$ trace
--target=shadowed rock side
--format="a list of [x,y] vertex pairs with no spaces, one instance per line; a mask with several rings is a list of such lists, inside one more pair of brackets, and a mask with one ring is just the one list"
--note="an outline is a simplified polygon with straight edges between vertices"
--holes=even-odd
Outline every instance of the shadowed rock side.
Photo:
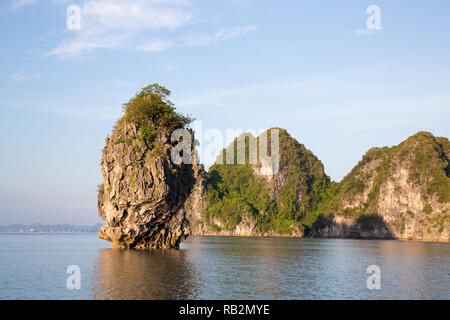
[[447,138],[438,138],[427,132],[419,132],[398,145],[391,148],[373,148],[369,150],[358,164],[343,180],[330,191],[332,195],[327,203],[323,204],[318,217],[311,231],[311,235],[316,236],[335,237],[390,238],[435,241],[450,241],[450,165],[449,160],[450,144]]
[[[166,89],[153,85],[145,89],[129,102],[139,101],[138,112],[128,109],[122,119],[117,122],[111,136],[106,139],[102,156],[101,167],[103,182],[98,191],[98,205],[99,215],[106,223],[99,231],[99,238],[111,241],[114,247],[142,249],[157,248],[178,248],[181,241],[187,237],[187,220],[185,214],[184,203],[195,183],[196,176],[201,168],[196,165],[184,164],[176,165],[170,159],[172,145],[169,139],[173,129],[183,127],[183,121],[175,120],[178,115],[174,113],[170,101],[166,101],[159,91]],[[168,95],[167,91],[162,92]]]
[[380,215],[376,214],[366,215],[357,218],[355,217],[351,218],[342,216],[338,216],[330,217],[320,216],[314,224],[312,235],[316,237],[342,238],[359,239],[395,239],[397,238],[395,234]]

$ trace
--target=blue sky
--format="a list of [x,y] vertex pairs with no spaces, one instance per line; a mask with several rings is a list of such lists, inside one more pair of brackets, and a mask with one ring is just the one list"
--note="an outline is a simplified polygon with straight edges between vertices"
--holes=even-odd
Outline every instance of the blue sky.
[[[355,165],[370,147],[397,144],[417,131],[426,130],[438,136],[450,137],[450,3],[446,1],[293,1],[227,0],[202,1],[186,0],[5,0],[0,3],[0,36],[2,43],[0,54],[0,145],[2,152],[0,163],[0,224],[41,222],[89,224],[98,222],[96,204],[96,186],[101,183],[99,166],[104,140],[121,114],[121,105],[143,87],[156,81],[173,91],[172,99],[180,112],[191,114],[202,122],[204,128],[237,129],[283,127],[321,159],[332,179],[338,181]],[[366,8],[373,3],[381,9],[381,30],[368,30]],[[66,11],[69,5],[77,5],[81,10],[81,30],[68,30]]]

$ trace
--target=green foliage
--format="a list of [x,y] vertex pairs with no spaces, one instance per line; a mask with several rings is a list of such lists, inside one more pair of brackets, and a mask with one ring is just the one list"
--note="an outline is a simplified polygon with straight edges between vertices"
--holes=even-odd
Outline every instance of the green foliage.
[[[355,216],[375,212],[380,194],[380,188],[392,174],[392,170],[401,166],[409,170],[410,181],[418,186],[424,186],[428,196],[436,195],[440,202],[450,202],[450,180],[448,172],[449,162],[446,155],[449,154],[450,144],[446,138],[436,138],[428,132],[419,132],[398,145],[391,148],[371,148],[362,159],[338,185],[334,200],[324,210],[332,211]],[[367,187],[363,182],[370,181],[370,173],[363,170],[366,164],[370,164],[375,169],[371,188],[366,203],[359,207],[351,209],[342,209],[344,202],[347,201],[351,203],[356,195],[361,195]],[[397,185],[396,192],[401,191]],[[415,216],[411,211],[410,217]],[[431,208],[426,207],[427,212]]]
[[[366,165],[375,161],[382,161],[386,158],[386,154],[390,148],[385,147],[381,148],[371,148],[351,171],[337,186],[336,195],[338,198],[338,194],[342,198],[333,200],[338,202],[345,200],[352,202],[356,194],[360,194],[366,190],[366,186],[364,181],[369,181],[372,177],[370,173],[371,172],[363,173],[363,169]],[[378,194],[379,182],[381,182],[388,168],[385,163],[381,167],[385,169],[379,177],[379,171],[376,178],[377,182],[369,194],[369,199],[375,200]]]
[[410,169],[413,182],[419,185],[426,184],[426,191],[429,196],[436,195],[440,203],[450,202],[450,163],[447,155],[450,149],[450,142],[445,138],[435,138],[432,134],[425,132],[420,132],[405,141],[404,144],[414,148],[414,160]]
[[433,210],[434,209],[430,206],[432,205],[426,204],[423,209],[424,212],[428,214],[432,212]]
[[432,224],[434,228],[437,228],[439,233],[442,233],[444,230],[446,225],[449,225],[450,221],[450,214],[447,214],[445,210],[444,212],[440,212],[442,213],[433,217],[427,217],[426,219],[428,223]]
[[376,169],[376,176],[375,176],[372,188],[368,196],[368,202],[365,207],[367,208],[375,207],[380,193],[380,188],[382,184],[386,181],[390,174],[393,166],[393,161],[395,153],[394,148],[389,149],[385,148],[383,153],[378,155],[381,162]]
[[436,176],[431,180],[427,182],[426,188],[428,195],[430,195],[437,194],[438,198],[438,201],[442,203],[449,202],[450,202],[450,179],[445,177],[441,175],[437,175],[439,176]]
[[[181,128],[193,121],[193,119],[189,117],[176,112],[174,105],[168,98],[171,92],[164,87],[157,84],[153,84],[144,88],[138,93],[128,102],[123,105],[124,113],[123,119],[129,122],[133,122],[141,126],[150,124],[156,127],[161,126],[171,129]],[[148,138],[148,134],[151,136],[152,131],[148,128],[141,133]]]
[[139,133],[142,139],[149,148],[152,148],[153,146],[153,142],[157,132],[157,130],[150,125],[141,125],[141,126],[139,129]]
[[126,138],[121,138],[113,143],[116,145],[122,143],[129,145],[132,145],[132,140],[128,138],[124,137]]
[[[237,164],[236,157],[237,141],[234,142],[235,154],[235,163],[224,165],[216,164],[211,167],[207,180],[207,206],[206,213],[209,218],[214,217],[223,222],[225,230],[233,228],[246,216],[252,217],[257,223],[258,230],[262,232],[289,233],[294,226],[307,232],[324,224],[335,214],[342,214],[349,217],[355,217],[362,226],[370,228],[378,217],[373,214],[377,209],[381,188],[384,184],[399,167],[408,170],[411,182],[423,187],[429,197],[436,195],[440,202],[450,202],[450,165],[448,159],[450,152],[450,142],[445,138],[436,138],[426,132],[421,132],[409,138],[396,147],[371,148],[345,178],[339,183],[331,182],[324,172],[322,163],[305,147],[290,137],[285,130],[280,129],[280,173],[274,176],[271,182],[255,176],[254,171],[258,166],[249,165],[249,156],[245,155],[245,164]],[[354,207],[348,207],[355,199],[356,195],[361,196],[365,191],[369,195],[366,202]],[[402,216],[395,227],[400,231],[405,228],[406,216]],[[443,230],[443,219],[435,222],[436,228]],[[433,209],[429,204],[424,207],[424,213],[431,213]],[[246,139],[245,149],[247,154],[249,147],[248,139],[261,139],[252,137]],[[272,181],[276,181],[281,176],[281,185],[274,186]],[[414,212],[405,211],[410,218],[414,218]],[[395,186],[396,193],[402,191],[399,186]],[[225,156],[225,149],[221,155]]]
[[[290,233],[293,226],[302,229],[307,225],[312,225],[314,219],[307,214],[317,208],[330,184],[329,179],[324,173],[323,165],[311,152],[292,138],[285,130],[280,129],[280,172],[285,181],[276,193],[276,199],[273,195],[275,190],[270,190],[263,178],[256,178],[251,165],[249,165],[249,140],[255,137],[247,138],[245,146],[246,153],[245,164],[237,164],[237,140],[233,142],[235,155],[233,164],[215,164],[209,171],[207,183],[207,206],[206,213],[208,217],[216,217],[223,221],[227,230],[235,227],[245,215],[252,217],[257,221],[257,227],[260,232]],[[267,152],[272,153],[270,144]],[[222,154],[225,160],[225,149]]]
[[362,217],[365,213],[365,208],[361,206],[356,206],[358,207],[351,207],[344,209],[344,216],[351,217]]
[[274,205],[268,196],[261,182],[254,178],[251,168],[247,165],[214,165],[210,170],[207,179],[207,206],[206,213],[207,217],[217,217],[225,224],[226,229],[231,229],[241,221],[241,216],[248,215],[255,217],[258,221],[262,223],[261,228],[271,222],[264,216],[260,216],[256,213],[263,211],[274,213]]
[[157,143],[157,144],[152,145],[153,148],[151,152],[151,156],[154,157],[164,157],[165,155],[164,149],[162,145]]
[[[174,105],[169,99],[171,91],[155,83],[144,88],[131,99],[123,105],[124,115],[117,125],[128,123],[133,123],[137,128],[137,132],[136,137],[125,137],[113,142],[116,144],[123,143],[132,146],[138,157],[142,157],[147,150],[151,150],[151,157],[165,157],[164,148],[158,144],[158,131],[163,135],[170,134],[172,130],[183,128],[194,120],[190,117],[176,112]],[[116,126],[115,130],[120,129],[120,126]],[[124,131],[125,134],[129,134]]]
[[135,186],[135,173],[131,173],[130,178],[130,187],[133,189]]
[[300,221],[306,217],[307,213],[316,210],[320,202],[324,200],[323,198],[325,190],[329,187],[330,182],[329,178],[325,175],[323,165],[313,153],[295,140],[284,130],[280,129],[280,170],[287,179],[283,186],[280,188],[277,201],[280,212],[292,219],[296,221]]

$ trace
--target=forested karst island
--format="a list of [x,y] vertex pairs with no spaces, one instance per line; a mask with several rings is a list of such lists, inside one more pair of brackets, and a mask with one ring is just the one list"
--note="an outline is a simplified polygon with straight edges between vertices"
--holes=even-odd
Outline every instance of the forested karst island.
[[[279,169],[272,175],[266,175],[267,169],[258,157],[257,163],[251,163],[247,154],[245,161],[227,163],[225,153],[235,149],[239,137],[219,155],[216,162],[207,172],[197,162],[194,146],[190,151],[191,163],[174,163],[171,159],[171,151],[175,144],[169,137],[174,130],[184,128],[192,132],[192,147],[195,143],[194,132],[187,127],[193,118],[178,113],[169,98],[170,91],[154,83],[143,89],[124,106],[124,115],[117,123],[103,150],[101,163],[103,182],[99,189],[98,198],[99,215],[107,224],[100,229],[99,237],[112,242],[114,247],[129,248],[175,248],[190,234],[196,235],[320,237],[407,239],[438,241],[450,241],[450,141],[444,137],[436,137],[428,132],[418,132],[395,147],[371,148],[345,178],[339,183],[330,180],[321,161],[306,147],[280,128],[272,128],[279,132]],[[258,137],[247,134],[243,137],[246,147],[270,134],[269,130]]]
[[173,130],[185,127],[193,119],[175,112],[175,108],[168,98],[170,91],[156,84],[145,88],[123,106],[125,114],[115,125],[112,135],[106,139],[101,162],[103,182],[98,191],[98,203],[99,215],[107,223],[99,230],[99,237],[112,242],[114,247],[129,248],[157,248],[178,247],[180,242],[187,236],[188,232],[186,228],[188,223],[183,205],[190,193],[200,169],[190,164],[175,165],[170,158],[171,147],[170,136]]

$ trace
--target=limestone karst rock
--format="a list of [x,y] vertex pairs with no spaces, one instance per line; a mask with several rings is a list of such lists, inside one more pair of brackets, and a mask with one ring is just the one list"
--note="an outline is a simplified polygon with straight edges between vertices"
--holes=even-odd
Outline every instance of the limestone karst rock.
[[[262,134],[257,138],[247,132],[239,137],[221,153],[203,181],[203,185],[199,182],[188,204],[188,218],[190,222],[189,228],[193,234],[204,235],[265,236],[280,236],[301,237],[304,233],[303,223],[307,213],[315,208],[320,200],[320,191],[326,188],[329,183],[329,178],[325,173],[323,165],[312,152],[289,135],[286,130],[278,128],[272,128]],[[271,156],[276,147],[272,145],[272,133],[277,135],[279,157],[267,162],[261,161],[261,155],[265,152]],[[254,147],[254,161],[250,161],[252,142]],[[227,155],[235,153],[232,162],[227,161]],[[246,152],[238,152],[240,141],[242,148]],[[266,148],[263,152],[259,148]]]
[[[111,135],[106,140],[102,155],[101,168],[103,182],[98,191],[98,204],[99,216],[107,223],[99,230],[99,238],[111,241],[114,247],[139,249],[158,248],[178,248],[181,241],[187,237],[187,221],[185,213],[184,203],[196,181],[196,177],[202,168],[195,164],[175,164],[171,159],[171,151],[174,145],[170,138],[174,129],[182,128],[190,119],[175,113],[173,106],[166,98],[170,92],[160,86],[154,85],[146,88],[126,105],[124,117],[117,122]],[[194,161],[194,152],[190,156]]]
[[321,217],[315,224],[313,235],[333,237],[386,238],[446,241],[450,241],[450,143],[447,138],[435,137],[429,132],[420,132],[405,140],[400,144],[391,148],[373,148],[369,150],[358,164],[336,187],[334,196],[323,208]]
[[[266,175],[267,166],[260,164],[216,164],[212,166],[206,176],[198,180],[187,205],[190,233],[202,235],[269,236],[312,236],[323,237],[400,239],[450,241],[450,143],[447,138],[435,137],[429,132],[420,132],[410,137],[397,146],[370,149],[356,167],[339,183],[329,181],[322,164],[312,153],[294,139],[284,130],[280,129],[280,171],[273,175]],[[230,145],[220,157],[232,149]],[[236,140],[233,145],[236,151]]]
[[[273,128],[257,137],[247,133],[239,137],[219,155],[214,165],[206,172],[197,161],[193,132],[188,129],[190,146],[181,153],[191,161],[175,164],[171,153],[180,141],[170,139],[175,129],[186,129],[191,119],[175,112],[173,105],[167,98],[171,92],[157,85],[151,85],[140,92],[124,106],[124,116],[117,122],[111,135],[105,141],[101,164],[103,183],[98,190],[98,203],[99,215],[107,223],[99,230],[99,237],[112,242],[114,247],[142,249],[155,248],[176,248],[189,235],[262,236],[369,238],[384,238],[450,241],[450,143],[447,138],[435,137],[429,132],[419,132],[397,146],[370,149],[354,169],[339,183],[332,182],[325,172],[322,162],[309,150],[280,128]],[[278,144],[271,140],[274,129],[278,138]],[[273,153],[277,146],[279,158],[274,162]],[[264,154],[272,159],[268,162],[262,161]]]

